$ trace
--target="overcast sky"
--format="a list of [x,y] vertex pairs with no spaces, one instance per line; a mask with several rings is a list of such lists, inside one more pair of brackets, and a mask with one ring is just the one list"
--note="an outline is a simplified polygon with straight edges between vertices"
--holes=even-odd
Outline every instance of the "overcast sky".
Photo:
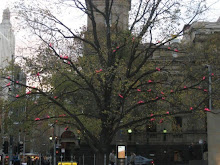
[[[204,15],[204,20],[212,22],[218,21],[217,20],[220,16],[220,0],[206,0],[207,4],[207,7],[209,7],[209,9]],[[2,14],[3,10],[9,7],[9,8],[11,12],[12,17],[15,16],[16,13],[13,13],[13,12],[12,8],[15,3],[16,2],[20,0],[0,0],[0,23],[2,19]],[[87,17],[78,14],[77,12],[76,15],[76,19],[72,18],[74,19],[74,29],[77,28],[83,24],[87,23],[85,22],[85,18]],[[15,27],[16,21],[17,20],[14,20],[10,22],[15,25],[14,26],[15,33],[16,37],[16,41],[22,40],[24,43],[24,40],[20,37],[19,36],[16,30],[17,30],[16,25]],[[67,17],[65,16],[69,14],[68,13],[64,13],[65,17],[62,18],[66,19]],[[140,1],[138,0],[132,0],[133,4],[136,1]],[[67,21],[68,23],[72,23],[73,21]],[[32,0],[27,0],[29,3],[29,1],[32,2]],[[44,0],[44,2],[48,2],[47,1]],[[50,0],[51,1],[53,1],[54,0]]]

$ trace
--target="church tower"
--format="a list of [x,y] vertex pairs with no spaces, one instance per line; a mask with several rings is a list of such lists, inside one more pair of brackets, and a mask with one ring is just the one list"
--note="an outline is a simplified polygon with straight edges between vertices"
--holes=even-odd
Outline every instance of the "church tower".
[[2,68],[6,67],[11,60],[12,60],[15,53],[15,37],[13,32],[11,23],[10,22],[10,12],[8,8],[4,10],[3,15],[2,21],[0,25],[0,68]]
[[[128,25],[129,13],[131,6],[131,0],[113,0],[112,9],[111,8],[110,18],[110,22],[112,26],[116,25],[116,23],[119,29],[124,30],[128,29]],[[95,19],[97,26],[98,27],[105,26],[105,20],[102,14],[98,12],[94,12]],[[105,0],[91,0],[93,5],[99,10],[103,12],[105,11]],[[89,17],[87,17],[87,25],[88,31],[90,31],[92,30],[92,26],[91,21]],[[87,7],[90,8],[90,7],[87,3]],[[111,5],[111,1],[109,0],[110,5]],[[94,9],[93,9],[94,11],[96,10]]]

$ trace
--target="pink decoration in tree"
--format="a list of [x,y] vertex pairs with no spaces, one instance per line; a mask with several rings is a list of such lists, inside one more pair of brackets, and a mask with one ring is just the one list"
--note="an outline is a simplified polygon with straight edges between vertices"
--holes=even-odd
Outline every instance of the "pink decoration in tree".
[[158,71],[162,70],[160,68],[156,68],[157,72]]
[[190,107],[190,110],[193,110],[193,107]]
[[170,93],[173,93],[175,91],[171,90]]
[[114,48],[113,53],[117,51],[115,50]]
[[11,85],[10,81],[7,85],[6,83],[6,86],[10,86]]
[[117,95],[122,98],[124,98],[121,94]]
[[16,81],[17,85],[19,82],[20,81]]
[[147,92],[151,92],[153,90],[150,89],[148,90],[147,91]]
[[169,111],[167,111],[166,114],[169,114]]
[[178,49],[174,49],[175,52],[179,52]]
[[204,108],[204,110],[209,112],[212,111],[208,108]]
[[204,89],[204,92],[208,92],[208,90],[206,89]]
[[59,96],[54,96],[54,99],[57,99],[58,97]]
[[143,101],[139,101],[138,104],[143,104],[145,102]]
[[184,89],[188,88],[186,87],[188,86],[184,86]]
[[171,47],[166,48],[169,50],[171,50]]
[[39,76],[39,72],[35,75]]
[[155,118],[151,118],[150,121],[155,121]]
[[155,115],[151,113],[150,117],[151,117]]
[[52,47],[52,44],[50,43],[49,42],[49,46]]
[[159,123],[163,123],[164,119],[160,119]]
[[203,76],[202,80],[205,80],[206,78],[207,77]]
[[69,127],[67,127],[69,126],[65,127],[65,131],[67,131]]
[[152,83],[153,81],[152,80],[148,80],[148,83]]
[[31,91],[28,91],[26,94],[29,95],[27,94],[31,94]]
[[39,121],[41,119],[39,118],[35,118],[35,121]]
[[161,94],[164,95],[164,92],[161,91]]
[[141,90],[139,89],[136,90],[139,92],[141,92]]
[[17,98],[21,97],[17,94],[16,97]]

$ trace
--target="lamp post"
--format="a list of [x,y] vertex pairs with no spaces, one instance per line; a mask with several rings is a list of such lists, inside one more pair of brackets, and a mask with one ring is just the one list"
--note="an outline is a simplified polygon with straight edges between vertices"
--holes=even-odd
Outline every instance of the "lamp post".
[[167,131],[164,127],[163,132],[163,141],[166,141],[166,137]]
[[131,139],[132,129],[128,129],[129,141],[131,141]]
[[50,136],[49,140],[50,139],[52,142],[53,140],[53,165],[56,165],[56,144],[55,131],[55,124],[51,124],[51,125],[53,128],[53,136]]
[[203,140],[201,139],[200,138],[199,143],[201,146],[201,152],[202,156],[201,154],[202,161],[203,159]]

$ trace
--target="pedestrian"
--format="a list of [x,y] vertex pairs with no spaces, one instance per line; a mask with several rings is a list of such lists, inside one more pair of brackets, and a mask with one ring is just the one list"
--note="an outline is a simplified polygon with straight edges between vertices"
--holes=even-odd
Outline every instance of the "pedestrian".
[[131,165],[135,165],[135,161],[136,155],[134,152],[131,152],[130,163]]
[[109,160],[111,165],[114,165],[115,161],[115,156],[114,151],[113,149],[109,156]]

